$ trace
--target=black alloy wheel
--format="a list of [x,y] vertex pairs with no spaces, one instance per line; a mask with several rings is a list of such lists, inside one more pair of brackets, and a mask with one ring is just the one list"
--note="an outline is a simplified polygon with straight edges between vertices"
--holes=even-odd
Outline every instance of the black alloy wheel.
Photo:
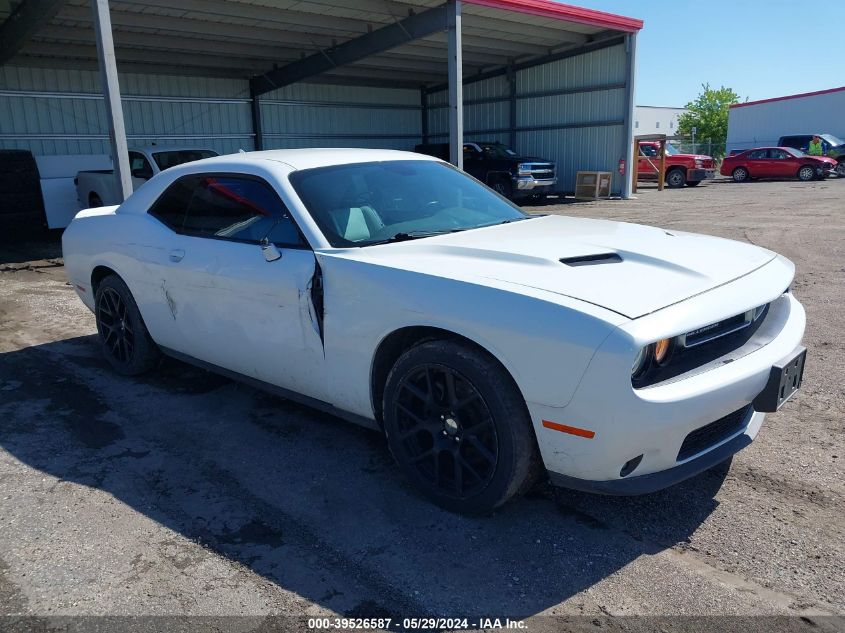
[[399,384],[394,414],[398,423],[399,433],[397,439],[409,464],[413,465],[422,479],[445,495],[460,499],[476,494],[491,482],[498,460],[498,443],[490,412],[485,402],[474,385],[452,368],[435,364],[424,364],[403,377]]
[[131,361],[135,346],[135,336],[128,317],[128,307],[114,288],[109,287],[102,290],[97,305],[96,314],[98,329],[101,334],[101,339],[106,349],[119,363],[127,364]]
[[130,376],[144,373],[153,367],[160,358],[160,351],[150,336],[129,288],[121,278],[113,274],[104,277],[96,287],[95,298],[95,317],[101,345],[105,358],[113,368],[121,374]]
[[422,493],[437,504],[450,511],[475,515],[489,513],[515,495],[525,492],[544,472],[531,420],[524,398],[509,373],[489,354],[464,342],[446,339],[425,341],[405,351],[395,363],[387,378],[383,402],[383,422],[390,449],[406,478]]

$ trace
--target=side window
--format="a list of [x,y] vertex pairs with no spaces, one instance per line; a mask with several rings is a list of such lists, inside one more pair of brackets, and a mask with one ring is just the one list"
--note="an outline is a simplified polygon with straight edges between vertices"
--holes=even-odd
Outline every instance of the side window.
[[644,156],[651,157],[657,156],[658,152],[657,148],[651,145],[640,145],[640,154]]
[[192,196],[196,177],[188,176],[179,179],[172,184],[165,191],[156,201],[150,209],[148,213],[175,231],[181,231],[188,206]]
[[787,153],[782,150],[777,149],[773,149],[769,151],[769,157],[773,159],[782,160],[787,158]]
[[151,165],[144,155],[138,152],[129,152],[130,172],[132,176],[136,178],[149,179],[153,177],[153,171]]
[[748,154],[748,159],[765,159],[767,156],[767,150],[763,149],[764,150],[757,150],[752,152]]
[[199,237],[223,238],[257,243],[265,237],[281,246],[299,247],[305,244],[296,226],[276,193],[264,181],[240,176],[218,175],[193,175],[181,178],[172,185],[153,206],[150,213],[178,232]]

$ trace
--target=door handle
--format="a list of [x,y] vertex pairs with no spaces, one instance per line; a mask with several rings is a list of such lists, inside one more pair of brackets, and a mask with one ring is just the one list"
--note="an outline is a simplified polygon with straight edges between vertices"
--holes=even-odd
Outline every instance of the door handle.
[[169,257],[170,261],[176,263],[180,262],[184,258],[185,254],[184,250],[180,249],[175,249],[170,252]]

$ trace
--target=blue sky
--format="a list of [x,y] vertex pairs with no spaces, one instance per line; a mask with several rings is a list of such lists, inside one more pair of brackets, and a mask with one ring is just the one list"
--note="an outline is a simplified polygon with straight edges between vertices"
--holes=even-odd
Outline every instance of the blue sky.
[[712,87],[726,86],[734,89],[743,99],[755,100],[837,87],[845,85],[845,0],[824,0],[820,2],[793,0],[569,0],[565,3],[643,19],[646,24],[638,37],[637,93],[636,103],[640,105],[682,106],[696,97],[703,83],[709,82]]

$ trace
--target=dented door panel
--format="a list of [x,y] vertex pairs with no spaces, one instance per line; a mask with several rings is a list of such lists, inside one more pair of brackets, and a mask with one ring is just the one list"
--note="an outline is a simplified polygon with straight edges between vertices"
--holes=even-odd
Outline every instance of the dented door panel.
[[258,245],[231,241],[180,235],[185,257],[170,264],[161,299],[170,311],[181,340],[182,352],[198,359],[244,375],[313,397],[322,399],[325,395],[324,357],[318,315],[313,305],[311,291],[315,270],[315,257],[310,249],[280,249],[282,258],[271,262],[266,261]]

